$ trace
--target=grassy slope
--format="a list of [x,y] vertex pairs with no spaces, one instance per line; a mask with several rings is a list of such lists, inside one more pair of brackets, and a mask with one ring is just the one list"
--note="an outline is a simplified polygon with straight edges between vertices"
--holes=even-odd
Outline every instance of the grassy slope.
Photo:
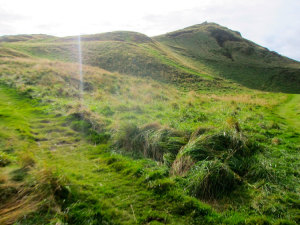
[[[81,37],[82,45],[82,54],[84,63],[90,65],[99,67],[109,71],[141,76],[148,76],[161,81],[175,83],[184,87],[190,86],[191,89],[194,85],[194,89],[205,88],[208,83],[212,86],[227,86],[225,81],[215,80],[211,82],[212,78],[210,75],[202,73],[202,71],[194,67],[190,67],[178,57],[174,57],[174,54],[168,51],[159,44],[144,35],[132,32],[115,32],[96,35],[85,36]],[[47,41],[35,42],[21,42],[5,43],[6,46],[33,56],[72,62],[78,62],[78,42],[76,37],[64,38]]]
[[[125,158],[107,153],[105,145],[95,146],[88,143],[80,133],[75,132],[66,125],[66,117],[58,117],[50,106],[43,106],[19,95],[13,90],[2,86],[0,92],[2,101],[1,106],[1,117],[6,119],[1,120],[1,126],[5,128],[5,132],[1,132],[1,139],[2,151],[10,156],[11,164],[1,169],[1,190],[8,199],[0,206],[0,211],[2,222],[20,220],[19,224],[44,224],[50,221],[55,222],[61,221],[73,224],[85,223],[89,220],[91,224],[102,222],[109,224],[133,224],[136,220],[140,224],[157,221],[170,224],[209,223],[217,224],[222,221],[229,224],[240,223],[265,220],[261,218],[251,219],[245,215],[245,208],[247,211],[246,197],[235,192],[234,195],[241,195],[237,198],[225,197],[214,207],[224,210],[222,204],[244,204],[241,209],[244,213],[236,214],[232,213],[221,215],[214,214],[207,206],[201,204],[197,207],[191,204],[190,200],[179,197],[181,192],[170,183],[172,192],[168,193],[168,186],[157,189],[156,184],[166,185],[165,181],[154,177],[149,180],[149,175],[158,173],[162,168],[157,167],[153,162],[145,160],[133,160],[129,158]],[[16,191],[22,191],[27,185],[27,180],[32,183],[32,173],[39,177],[36,183],[37,186],[44,176],[50,176],[45,171],[52,170],[59,175],[59,180],[65,180],[63,185],[67,186],[69,194],[55,194],[69,203],[67,204],[56,203],[55,211],[44,210],[50,206],[47,199],[43,204],[33,201],[32,193],[28,191],[26,197],[19,197],[17,206],[4,189],[6,187],[17,188]],[[283,195],[278,193],[278,187],[273,186],[274,190],[261,191],[258,187],[263,184],[259,182],[253,197],[257,195],[258,199],[253,200],[251,204],[257,210],[264,210],[276,217],[289,216],[296,216],[292,205],[297,204],[291,191]],[[278,151],[267,153],[273,163],[280,167],[284,166],[281,162],[288,160],[292,164],[291,157],[295,159],[291,151],[282,154],[283,149],[279,146]],[[23,174],[18,175],[25,178],[16,180],[15,175],[29,160],[31,156],[36,164]],[[296,182],[286,180],[283,186],[292,187]],[[141,177],[134,174],[142,169],[146,171]],[[6,213],[7,209],[12,204],[14,214]],[[287,207],[289,213],[280,214],[283,207]],[[286,171],[285,167],[277,169],[279,173]],[[39,199],[49,197],[40,193]],[[96,207],[91,210],[90,206],[91,202]],[[199,216],[195,215],[195,210],[199,210]],[[281,201],[287,201],[286,206]],[[99,215],[95,214],[100,208]],[[263,206],[263,209],[256,208]],[[26,215],[26,220],[22,218]]]
[[[89,224],[120,224],[147,223],[153,221],[167,222],[171,224],[194,223],[193,216],[186,212],[178,212],[181,203],[174,204],[174,200],[157,195],[154,189],[141,178],[134,176],[131,171],[148,167],[149,171],[158,169],[151,161],[143,160],[134,162],[130,159],[126,159],[126,171],[122,173],[122,168],[118,168],[111,162],[122,160],[122,158],[111,157],[106,153],[104,144],[96,147],[86,142],[80,134],[75,132],[65,125],[66,121],[63,117],[58,118],[51,114],[48,107],[41,107],[37,104],[17,94],[14,90],[1,86],[0,92],[1,100],[1,117],[5,117],[0,124],[7,132],[1,131],[1,153],[8,152],[12,159],[16,157],[15,161],[8,166],[1,169],[1,184],[0,189],[4,200],[0,205],[1,224],[5,224],[11,221],[20,220],[19,224],[42,224],[61,221],[73,224],[80,224],[89,222]],[[31,180],[30,175],[37,173],[38,177],[47,175],[37,171],[44,171],[46,167],[59,173],[60,177],[68,180],[66,184],[70,193],[60,196],[66,202],[71,201],[67,198],[73,191],[77,191],[77,199],[72,199],[70,204],[56,206],[56,212],[43,209],[48,206],[46,199],[44,203],[32,201],[30,190],[25,197],[18,198],[18,202],[13,202],[15,197],[9,195],[9,189],[2,189],[9,187],[18,187],[17,191],[23,191],[26,187],[26,181]],[[29,156],[35,160],[35,165],[26,171],[19,180],[14,179],[14,174],[20,170],[18,164],[23,166]],[[212,213],[208,206],[203,205],[202,210],[206,210],[208,214]],[[92,211],[100,209],[99,216],[96,215],[97,211]],[[39,177],[36,185],[40,183]],[[197,219],[206,221],[201,217]],[[97,209],[88,204],[93,204]],[[183,195],[181,200],[185,200]],[[26,201],[28,197],[31,201]],[[11,210],[15,213],[10,214]],[[196,206],[193,210],[197,210]]]
[[289,92],[294,93],[299,93],[300,71],[299,73],[300,64],[297,62],[279,55],[253,43],[241,37],[239,33],[213,23],[204,23],[152,38],[166,46],[169,50],[181,55],[194,66],[199,68],[203,68],[215,75],[230,79],[243,85],[252,88],[273,91]]
[[[116,148],[112,143],[121,139],[125,123],[125,132],[129,131],[127,123],[138,125],[134,130],[138,137],[147,137],[152,150],[159,149],[165,151],[172,142],[165,142],[161,137],[164,128],[169,132],[173,129],[182,134],[193,143],[193,136],[201,140],[203,130],[205,137],[225,131],[235,132],[237,125],[242,131],[242,136],[246,136],[265,147],[263,151],[253,157],[259,159],[248,172],[253,175],[242,175],[243,185],[219,198],[203,199],[219,210],[224,212],[224,216],[211,214],[212,224],[221,221],[231,224],[262,220],[274,222],[281,218],[296,222],[299,214],[299,162],[297,150],[299,146],[299,133],[289,127],[284,120],[276,116],[276,106],[286,99],[288,95],[255,91],[236,86],[217,89],[206,85],[204,90],[186,92],[171,85],[160,83],[152,79],[134,77],[116,73],[112,73],[96,67],[84,66],[85,84],[84,110],[79,108],[80,102],[78,90],[78,65],[29,57],[34,53],[27,51],[28,55],[2,48],[1,55],[1,82],[7,84],[33,99],[39,99],[50,107],[49,111],[57,110],[59,114],[44,115],[48,119],[33,120],[40,117],[39,113],[30,115],[31,106],[22,107],[26,111],[15,116],[24,127],[28,127],[28,123],[24,123],[23,115],[29,114],[27,120],[32,119],[33,128],[23,129],[25,134],[31,138],[29,149],[34,149],[38,141],[46,151],[37,150],[39,157],[36,161],[41,162],[49,161],[50,166],[59,162],[58,174],[64,175],[74,183],[79,185],[81,191],[92,197],[95,208],[87,212],[84,207],[86,203],[79,197],[83,203],[78,206],[70,204],[75,209],[69,214],[82,212],[78,217],[86,221],[97,218],[96,213],[98,208],[108,221],[119,216],[125,222],[131,223],[134,218],[131,207],[133,207],[139,221],[155,220],[162,221],[168,216],[167,224],[177,220],[178,210],[185,213],[183,219],[195,223],[194,209],[201,210],[196,219],[205,220],[200,212],[205,206],[198,208],[190,201],[181,206],[178,198],[161,192],[159,183],[164,187],[181,192],[185,190],[185,194],[191,195],[189,182],[195,182],[193,173],[182,176],[169,176],[169,171],[174,170],[174,164],[168,167],[169,161],[164,161],[162,168],[152,161],[134,161],[129,158],[123,158],[117,154],[113,158],[103,151],[108,148],[100,145],[95,147],[82,140],[83,136],[92,143],[100,141],[94,139],[93,132],[78,129],[78,121],[69,122],[72,129],[66,126],[66,118],[75,113],[80,113],[84,120],[88,118],[96,130],[101,133],[100,140],[108,134],[112,136],[108,145],[111,151],[129,155],[134,158],[141,157],[130,141],[136,138],[133,133],[122,148]],[[3,134],[1,140],[5,140],[5,146],[10,141],[17,153],[24,147],[17,129],[18,123],[4,123],[3,128],[12,127],[13,133],[8,137]],[[123,198],[126,193],[132,194],[131,189],[140,193],[135,201],[125,201],[124,205],[118,198]],[[12,105],[20,105],[18,101],[9,100],[6,91],[1,98],[6,99],[4,103],[12,101],[15,103],[5,107],[8,115],[12,110]],[[139,180],[132,176],[148,164],[152,165]],[[90,172],[97,163],[108,169],[95,174]],[[144,124],[159,130],[152,135],[148,133],[142,133],[145,128]],[[161,208],[167,208],[171,213],[166,212],[161,219],[157,213]],[[104,180],[107,186],[98,190],[97,179]],[[100,198],[105,202],[104,206],[96,204],[93,195],[95,191],[95,199]],[[33,215],[33,219],[41,218],[48,219],[44,212],[40,215]],[[115,188],[121,185],[120,194],[109,193]],[[265,215],[267,219],[252,219],[252,216]],[[106,179],[107,175],[115,176],[116,182]],[[27,48],[27,44],[20,44],[14,49]],[[65,212],[58,212],[58,218],[63,220]],[[154,202],[152,206],[144,205],[147,199]],[[145,206],[151,212],[143,218]],[[129,188],[127,181],[138,183]],[[20,148],[15,147],[12,143],[21,144]],[[183,59],[174,53],[173,57]],[[129,150],[126,145],[134,147]],[[180,160],[180,154],[175,156]],[[224,161],[223,166],[229,166]],[[82,165],[77,167],[73,169],[74,165]],[[87,175],[82,178],[81,173]],[[155,199],[156,194],[161,197]],[[149,193],[146,187],[151,188]],[[192,204],[191,209],[186,207]],[[26,138],[24,144],[28,145]],[[199,127],[201,132],[196,132]],[[141,146],[148,151],[146,146]],[[96,161],[90,161],[90,157]],[[123,175],[129,172],[129,176]]]
[[[293,60],[281,56],[243,38],[239,33],[213,23],[204,23],[156,37],[151,38],[139,33],[123,31],[81,36],[83,60],[85,64],[96,66],[110,71],[141,76],[149,76],[161,81],[175,83],[184,87],[189,87],[195,89],[204,89],[208,86],[218,88],[232,86],[238,83],[251,88],[270,91],[293,93],[299,93],[300,75],[300,64]],[[12,38],[2,44],[29,55],[51,59],[57,59],[70,62],[78,62],[78,37],[54,38],[34,36],[27,42],[28,36],[24,40],[18,36]],[[230,84],[225,80],[219,80],[223,77],[235,82]]]
[[290,95],[286,103],[285,104],[281,104],[277,109],[278,114],[286,120],[289,126],[293,128],[298,132],[300,132],[300,122],[299,118],[300,114],[300,95]]

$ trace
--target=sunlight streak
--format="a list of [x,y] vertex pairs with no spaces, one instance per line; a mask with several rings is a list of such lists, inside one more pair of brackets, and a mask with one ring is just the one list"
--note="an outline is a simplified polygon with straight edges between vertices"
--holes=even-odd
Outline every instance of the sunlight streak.
[[81,37],[79,34],[78,39],[78,55],[79,71],[79,82],[80,80],[79,87],[79,94],[81,101],[81,105],[83,102],[83,93],[84,95],[83,90],[84,92],[83,83],[83,77],[82,60],[82,56],[81,41]]

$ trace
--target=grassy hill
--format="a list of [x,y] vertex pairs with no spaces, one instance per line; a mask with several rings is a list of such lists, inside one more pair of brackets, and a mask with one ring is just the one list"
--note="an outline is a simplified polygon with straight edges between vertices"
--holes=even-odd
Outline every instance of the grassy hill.
[[[99,67],[110,71],[146,77],[147,76],[169,83],[175,83],[183,87],[190,87],[196,89],[204,88],[209,84],[217,87],[221,85],[222,80],[218,79],[210,82],[213,78],[209,75],[203,74],[198,69],[188,67],[177,58],[173,57],[172,54],[165,50],[159,43],[155,42],[150,38],[142,34],[131,32],[112,32],[108,33],[82,36],[81,39],[82,59],[85,64]],[[32,56],[53,59],[57,59],[68,62],[78,62],[78,37],[55,38],[50,41],[32,42],[7,43],[3,45]]]
[[[91,35],[82,35],[81,40],[82,57],[85,64],[99,67],[110,71],[141,76],[149,76],[161,81],[175,83],[182,86],[197,89],[204,89],[209,85],[217,88],[230,86],[226,80],[231,80],[244,86],[255,89],[291,93],[299,93],[300,79],[300,63],[282,56],[245,39],[237,32],[213,23],[204,23],[163,35],[151,38],[139,33],[126,31],[120,31]],[[78,62],[78,37],[52,38],[39,35],[15,36],[3,38],[6,46],[30,55],[34,56],[73,62]]]
[[[79,46],[78,37],[49,37],[27,40],[10,37],[11,42],[3,41],[0,46],[0,224],[298,224],[300,219],[299,128],[299,94],[288,94],[300,92],[297,84],[299,63],[278,55],[241,38],[239,34],[215,24],[202,24],[154,38],[133,32],[118,32],[81,36],[82,65],[79,65]],[[282,74],[275,75],[273,86],[269,86],[269,77],[274,68],[296,71],[294,84]],[[248,59],[243,47],[252,49]],[[260,76],[260,69],[271,72]],[[253,81],[243,85],[246,79],[253,80]],[[80,70],[81,66],[83,77],[81,81]],[[224,54],[226,48],[231,55]],[[249,89],[252,84],[255,88]]]
[[202,68],[205,66],[211,70],[213,74],[229,79],[248,87],[262,90],[288,92],[291,93],[299,93],[300,80],[300,63],[280,55],[243,38],[239,32],[233,31],[214,23],[204,23],[152,38],[164,45],[174,52],[185,57],[193,66]]

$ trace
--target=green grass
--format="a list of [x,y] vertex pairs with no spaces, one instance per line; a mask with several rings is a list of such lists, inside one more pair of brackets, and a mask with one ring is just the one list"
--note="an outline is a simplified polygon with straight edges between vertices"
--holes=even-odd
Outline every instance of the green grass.
[[[143,181],[149,172],[158,168],[155,163],[146,160],[134,161],[128,158],[112,156],[108,153],[106,145],[94,146],[81,139],[81,135],[71,130],[66,129],[62,124],[66,122],[64,118],[51,118],[51,114],[45,114],[43,109],[18,95],[11,90],[1,86],[0,95],[6,101],[1,104],[1,115],[10,110],[10,116],[5,121],[1,121],[1,126],[7,127],[6,138],[1,138],[1,144],[14,149],[12,155],[18,154],[17,149],[19,142],[11,144],[11,138],[21,138],[23,144],[21,148],[23,152],[27,151],[33,154],[37,165],[31,169],[31,173],[37,173],[46,166],[68,180],[67,183],[62,184],[70,193],[71,197],[63,196],[62,200],[69,203],[60,205],[58,211],[47,216],[43,210],[43,204],[39,207],[37,212],[32,211],[26,219],[22,219],[23,213],[29,212],[19,212],[14,219],[19,219],[21,224],[45,224],[49,219],[53,220],[58,219],[73,224],[91,223],[98,224],[102,221],[111,224],[130,224],[145,221],[163,221],[173,224],[181,224],[185,222],[195,220],[189,212],[176,213],[177,207],[172,199],[162,198],[160,194],[155,194],[156,186],[149,185]],[[26,177],[22,169],[13,171],[11,179],[16,182],[22,182]],[[22,128],[27,131],[28,136],[24,137],[19,132],[18,127],[22,123]],[[16,166],[12,165],[1,170],[1,174]],[[17,105],[22,108],[17,112],[13,110]],[[212,213],[208,206],[202,206],[207,208],[207,215]],[[43,218],[40,222],[36,222],[36,217]],[[184,199],[184,195],[175,195]],[[8,205],[7,201],[0,209]],[[99,218],[94,215],[99,211]],[[95,205],[93,210],[89,204]],[[19,158],[21,163],[24,158]],[[195,205],[194,210],[198,210]],[[51,213],[49,208],[47,213]],[[161,189],[159,193],[165,190]],[[203,220],[204,218],[197,218]]]
[[[252,55],[248,58],[254,68],[244,67],[247,56],[241,55],[240,61],[231,62],[220,47],[231,48],[229,43],[208,35],[211,24],[203,30],[201,25],[156,38],[160,43],[138,33],[118,32],[83,37],[83,53],[84,95],[80,99],[77,57],[77,44],[73,38],[35,39],[31,41],[16,38],[16,42],[4,43],[0,49],[0,192],[1,196],[0,211],[0,223],[33,224],[63,223],[68,224],[278,224],[288,221],[293,225],[299,222],[300,165],[299,160],[299,95],[254,90],[217,77],[222,70],[224,76],[240,83],[249,83],[259,89],[268,89],[274,91],[297,92],[297,78],[294,84],[265,82],[268,75],[283,68],[273,68],[274,63],[288,67],[287,71],[297,70],[297,63],[265,52],[270,61],[262,63]],[[232,40],[242,40],[240,44],[251,45],[257,55],[267,51],[241,39],[236,32]],[[205,41],[209,44],[200,52],[201,41]],[[260,72],[267,75],[256,80],[252,75],[259,76]],[[248,53],[234,52],[233,57]],[[267,86],[261,88],[256,83]]]
[[164,45],[171,51],[185,58],[192,65],[216,76],[222,77],[233,81],[249,88],[263,90],[279,92],[295,93],[299,93],[299,63],[293,60],[283,57],[278,54],[260,46],[243,38],[236,32],[229,29],[213,23],[204,23],[152,38]]
[[300,99],[300,95],[290,95],[286,103],[279,106],[277,109],[278,114],[285,119],[289,126],[296,130],[299,134],[300,132],[300,119],[299,121],[300,111],[299,105]]
[[[81,206],[70,201],[69,205],[60,207],[70,207],[70,216],[72,223],[79,223],[94,218],[93,214],[85,213],[85,203],[83,195],[93,199],[101,200],[97,208],[102,209],[101,218],[114,223],[130,224],[135,221],[132,211],[132,206],[137,221],[159,220],[169,223],[179,223],[198,220],[207,220],[200,217],[193,218],[189,210],[182,218],[180,207],[188,207],[174,202],[181,194],[174,194],[174,190],[179,193],[187,187],[193,187],[189,177],[185,178],[175,177],[168,178],[168,167],[160,171],[158,166],[150,160],[134,160],[119,155],[111,156],[107,151],[107,145],[94,146],[89,144],[86,134],[74,132],[71,128],[64,125],[70,116],[55,117],[54,110],[62,110],[58,104],[54,108],[47,104],[42,107],[28,99],[21,97],[12,89],[2,88],[1,100],[3,98],[1,114],[6,122],[2,126],[12,129],[11,134],[1,134],[7,141],[17,137],[21,139],[9,144],[3,143],[9,149],[13,148],[17,151],[25,151],[34,152],[36,164],[45,164],[60,175],[67,178],[75,188],[71,193],[75,192]],[[282,208],[292,210],[278,218],[293,218],[294,209],[289,207],[289,202],[282,203],[283,199],[298,189],[293,177],[297,170],[297,166],[287,173],[287,168],[281,163],[285,160],[289,160],[293,154],[294,144],[298,139],[287,141],[290,134],[278,130],[278,125],[270,124],[275,115],[270,114],[270,119],[266,119],[265,123],[257,125],[258,118],[249,120],[252,112],[254,116],[259,112],[267,116],[268,105],[267,100],[251,98],[259,107],[255,110],[251,105],[248,97],[244,95],[240,96],[220,96],[224,100],[205,101],[203,96],[198,100],[210,109],[214,106],[223,108],[233,104],[234,108],[243,107],[237,111],[241,129],[250,134],[260,138],[262,143],[270,142],[267,146],[274,150],[265,152],[259,158],[263,166],[267,165],[266,157],[278,166],[276,170],[268,165],[267,172],[273,174],[271,179],[267,180],[266,175],[262,175],[267,168],[263,167],[263,173],[253,174],[260,179],[249,180],[255,188],[243,193],[245,188],[240,187],[231,194],[240,196],[229,200],[223,197],[219,200],[221,204],[227,201],[239,212],[244,212],[242,218],[249,218],[248,214],[266,213],[268,209],[262,208],[250,209],[252,204],[262,204],[266,207],[276,203]],[[219,115],[217,107],[214,115],[200,120],[203,127],[208,127],[222,120],[220,116],[224,114],[224,109]],[[33,221],[40,217],[44,219],[55,218],[63,221],[65,217],[63,211],[46,216],[44,212],[33,213],[31,217]],[[283,140],[277,147],[271,147],[271,140],[275,137]],[[271,203],[262,203],[261,195],[257,195],[257,187]],[[190,115],[183,111],[178,110],[188,119],[188,114],[194,123],[196,112],[192,111]],[[283,186],[290,187],[289,191],[282,194],[277,193]],[[219,216],[212,215],[211,221],[218,221]],[[220,217],[232,222],[233,219],[225,215]],[[262,126],[266,126],[269,132],[264,133]],[[11,113],[12,109],[19,105],[19,111],[15,110]],[[265,189],[269,185],[275,185],[273,189]],[[198,105],[197,100],[193,99],[193,105]],[[253,197],[250,202],[245,194]],[[166,214],[157,213],[167,209]],[[269,218],[277,219],[270,214],[267,214]],[[152,202],[147,207],[144,202]],[[117,216],[121,220],[111,220]],[[244,203],[240,206],[239,197]],[[248,111],[250,105],[254,112]],[[229,129],[233,123],[228,121]],[[270,94],[269,98],[274,98],[274,94]],[[109,113],[105,113],[109,116],[116,116]],[[21,125],[22,131],[16,128]],[[297,163],[296,159],[289,163]],[[33,91],[30,96],[35,96]],[[212,99],[218,99],[217,95]],[[168,109],[160,108],[160,111]],[[279,125],[281,120],[277,118]],[[6,118],[9,114],[11,119]],[[176,126],[178,130],[181,126]],[[281,157],[277,159],[279,153]],[[91,212],[96,212],[96,208]],[[297,158],[296,154],[293,158]]]

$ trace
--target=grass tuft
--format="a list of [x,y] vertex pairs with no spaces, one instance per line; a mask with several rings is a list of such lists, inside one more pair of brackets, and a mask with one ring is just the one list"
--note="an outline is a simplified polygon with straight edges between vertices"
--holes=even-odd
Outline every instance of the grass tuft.
[[191,194],[199,198],[206,199],[211,199],[220,198],[227,194],[231,192],[240,184],[241,184],[241,180],[228,166],[221,162],[216,160],[217,161],[203,161],[198,163],[193,167],[188,176],[188,188]]
[[164,160],[164,155],[169,153],[173,155],[176,155],[180,148],[186,143],[185,138],[183,133],[179,132],[167,127],[164,127],[157,123],[150,123],[152,124],[147,124],[141,127],[138,127],[134,124],[124,124],[117,133],[115,140],[115,145],[117,148],[121,148],[127,151],[132,152],[138,155],[142,155],[145,157],[151,158],[155,160],[163,162]]

